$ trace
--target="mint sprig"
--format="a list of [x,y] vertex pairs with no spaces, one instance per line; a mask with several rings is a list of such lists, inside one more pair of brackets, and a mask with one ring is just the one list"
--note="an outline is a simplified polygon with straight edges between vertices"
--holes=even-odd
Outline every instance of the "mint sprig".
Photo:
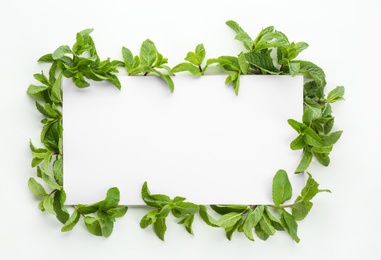
[[172,94],[174,90],[174,84],[171,78],[172,75],[171,68],[166,65],[168,63],[168,59],[163,57],[163,55],[158,52],[156,46],[149,38],[142,43],[139,56],[137,55],[134,56],[130,50],[126,47],[122,47],[122,53],[125,67],[127,71],[130,76],[142,74],[146,76],[151,73],[159,76],[163,79],[170,89]]
[[183,224],[185,227],[188,233],[193,234],[192,224],[194,220],[194,215],[199,211],[199,206],[195,204],[189,202],[185,202],[185,198],[177,196],[173,199],[163,194],[151,194],[148,188],[147,182],[145,182],[142,187],[141,193],[143,201],[145,202],[147,206],[155,208],[149,212],[141,219],[140,224],[140,228],[146,228],[152,224],[157,237],[164,241],[165,234],[167,229],[166,223],[166,219],[171,212],[174,217],[180,219],[177,224]]

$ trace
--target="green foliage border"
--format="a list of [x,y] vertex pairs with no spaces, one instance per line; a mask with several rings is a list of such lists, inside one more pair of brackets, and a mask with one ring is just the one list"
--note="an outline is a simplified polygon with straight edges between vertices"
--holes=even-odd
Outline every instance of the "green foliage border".
[[[127,47],[122,47],[123,61],[106,59],[102,61],[98,56],[94,42],[90,34],[93,30],[88,28],[76,34],[76,43],[71,47],[63,44],[53,52],[43,56],[37,61],[51,64],[47,77],[43,72],[33,75],[39,85],[30,84],[26,93],[36,98],[36,108],[43,115],[40,139],[43,147],[37,148],[30,140],[30,147],[33,158],[30,166],[36,169],[36,177],[29,177],[28,186],[32,193],[41,200],[37,206],[41,211],[53,214],[63,225],[60,231],[65,232],[72,230],[82,217],[87,230],[93,235],[107,237],[111,235],[117,218],[123,217],[128,210],[127,206],[119,205],[120,194],[118,188],[113,187],[108,190],[105,199],[90,205],[75,205],[71,207],[65,205],[66,196],[63,186],[62,106],[62,77],[71,78],[77,87],[84,88],[91,86],[88,80],[99,81],[107,81],[121,90],[121,85],[117,76],[119,66],[125,68],[129,76],[154,74],[162,78],[172,93],[175,88],[172,78],[177,73],[185,71],[195,76],[203,76],[209,66],[214,65],[229,73],[224,84],[231,84],[237,96],[239,93],[240,75],[256,74],[267,75],[304,75],[304,110],[302,122],[289,118],[288,123],[298,134],[297,138],[290,143],[291,150],[303,150],[303,155],[299,164],[295,170],[295,175],[306,171],[314,157],[322,166],[328,166],[330,162],[329,155],[335,143],[340,139],[342,131],[332,132],[334,121],[331,104],[344,99],[344,87],[340,86],[336,87],[325,96],[324,91],[326,80],[324,71],[314,63],[296,59],[299,53],[307,48],[308,44],[304,42],[290,42],[286,35],[270,26],[262,29],[254,40],[234,21],[230,20],[225,23],[236,32],[235,40],[241,41],[246,50],[235,56],[222,56],[205,60],[206,52],[203,44],[198,44],[193,52],[188,52],[185,61],[171,68],[167,65],[168,59],[158,52],[154,43],[148,39],[142,43],[139,55],[134,55]],[[297,242],[301,241],[297,234],[298,222],[305,218],[313,206],[312,200],[317,193],[331,191],[318,189],[319,185],[309,172],[305,186],[295,201],[289,204],[292,194],[292,188],[287,172],[281,169],[274,176],[272,186],[273,205],[196,205],[179,196],[172,199],[164,194],[151,194],[145,181],[142,187],[141,192],[142,199],[151,210],[140,221],[141,228],[152,226],[157,237],[163,240],[167,229],[166,220],[171,213],[184,226],[188,233],[193,234],[192,224],[197,213],[208,226],[224,229],[229,240],[235,231],[243,233],[249,240],[254,241],[254,233],[259,239],[266,240],[278,231],[285,231]]]

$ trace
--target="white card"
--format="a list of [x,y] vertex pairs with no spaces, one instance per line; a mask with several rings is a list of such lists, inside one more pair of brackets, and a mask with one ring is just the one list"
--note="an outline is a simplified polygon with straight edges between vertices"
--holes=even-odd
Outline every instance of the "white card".
[[272,178],[279,169],[286,170],[293,185],[295,199],[304,184],[304,176],[293,173],[301,158],[301,152],[290,150],[290,142],[298,135],[286,122],[291,118],[300,121],[302,117],[303,105],[303,76],[241,76],[241,83],[239,95],[235,95],[232,87],[224,84],[226,75],[202,76],[203,77],[181,76],[173,77],[175,84],[175,92],[171,94],[168,87],[160,78],[152,76],[119,76],[122,86],[121,92],[109,83],[91,83],[91,88],[79,89],[69,80],[64,80],[64,101],[63,112],[64,140],[64,187],[67,194],[67,204],[88,204],[104,199],[107,189],[113,187],[118,187],[121,193],[121,205],[142,205],[141,192],[142,184],[146,181],[151,192],[184,197],[189,201],[199,204],[272,204],[271,192]]

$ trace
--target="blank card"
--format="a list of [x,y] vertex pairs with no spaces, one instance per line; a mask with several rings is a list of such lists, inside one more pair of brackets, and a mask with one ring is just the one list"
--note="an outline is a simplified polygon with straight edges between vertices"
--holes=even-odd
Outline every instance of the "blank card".
[[174,76],[175,89],[174,93],[170,93],[169,89],[161,78],[153,76],[129,76],[119,77],[122,85],[121,91],[106,82],[92,82],[89,88],[79,89],[67,78],[63,83],[64,104],[63,111],[64,188],[67,194],[67,204],[88,204],[104,199],[108,188],[118,187],[121,193],[121,205],[142,205],[141,188],[146,180],[152,193],[186,197],[188,201],[198,204],[272,204],[271,192],[272,178],[280,168],[286,170],[293,185],[295,199],[304,184],[304,176],[293,174],[301,158],[301,151],[291,151],[290,142],[298,135],[286,122],[291,118],[300,121],[303,113],[303,77],[259,75],[255,76],[241,76],[241,84],[238,97],[234,92],[232,87],[224,84],[226,76],[217,75],[200,77],[184,76]]

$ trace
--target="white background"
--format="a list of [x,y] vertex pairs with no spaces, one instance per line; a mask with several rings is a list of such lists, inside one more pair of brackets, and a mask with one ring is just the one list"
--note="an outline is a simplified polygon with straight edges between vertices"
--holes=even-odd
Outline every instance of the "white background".
[[[280,259],[380,259],[380,231],[379,186],[381,182],[379,166],[381,140],[379,134],[381,129],[378,114],[381,94],[378,75],[380,55],[378,50],[381,3],[375,0],[357,1],[213,1],[197,0],[185,2],[175,1],[41,1],[14,1],[2,1],[0,12],[0,50],[1,56],[0,71],[2,78],[0,86],[0,132],[1,215],[0,259],[80,259],[85,258],[100,259],[115,257],[130,259]],[[60,233],[60,224],[54,217],[37,211],[37,201],[27,189],[27,179],[35,173],[30,167],[31,156],[28,147],[29,138],[38,142],[40,116],[35,109],[33,100],[26,95],[25,91],[29,84],[35,83],[32,75],[46,68],[35,61],[42,55],[52,51],[61,44],[73,44],[77,31],[90,27],[96,28],[92,35],[97,45],[100,56],[121,59],[120,48],[124,45],[137,52],[142,41],[148,37],[156,42],[157,48],[168,57],[171,65],[178,63],[186,53],[203,41],[209,58],[224,54],[236,54],[242,50],[240,44],[233,40],[234,34],[224,23],[228,19],[235,19],[253,36],[263,27],[273,25],[288,35],[290,40],[307,42],[311,45],[300,57],[315,62],[325,70],[328,82],[327,91],[340,84],[346,87],[346,101],[334,106],[337,129],[344,129],[344,134],[332,153],[330,168],[323,168],[315,164],[310,170],[322,187],[331,189],[333,194],[320,194],[314,200],[315,204],[309,216],[299,224],[300,244],[295,244],[285,233],[280,233],[265,242],[258,240],[252,243],[240,234],[234,235],[232,241],[225,240],[224,231],[205,226],[198,218],[194,224],[195,237],[188,235],[182,228],[170,219],[165,243],[157,239],[151,229],[141,230],[138,224],[147,209],[139,208],[130,208],[126,216],[117,221],[113,235],[107,239],[90,236],[80,223],[71,233]]]

